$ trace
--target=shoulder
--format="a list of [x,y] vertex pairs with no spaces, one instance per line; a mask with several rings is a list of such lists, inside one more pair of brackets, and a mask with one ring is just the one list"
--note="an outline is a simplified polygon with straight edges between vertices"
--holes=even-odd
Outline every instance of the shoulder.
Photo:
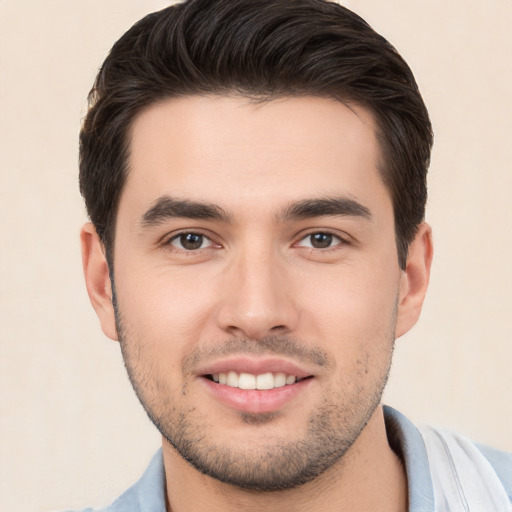
[[489,463],[502,483],[506,491],[511,502],[512,502],[512,453],[502,451],[483,445],[476,443],[476,447]]
[[512,500],[512,454],[477,444],[460,434],[443,429],[428,427],[419,427],[425,444],[434,485],[434,491],[439,491],[444,496],[457,495],[469,503],[479,503],[483,500],[489,504],[489,510],[510,510],[510,504]]
[[153,512],[165,512],[166,508],[165,503],[165,475],[161,448],[153,457],[149,465],[139,480],[122,494],[110,505],[104,508],[87,508],[73,511],[69,510],[63,512],[140,512],[150,510]]
[[[459,434],[446,430],[424,426],[417,427],[401,413],[384,405],[384,413],[389,444],[394,451],[400,456],[404,464],[408,478],[410,510],[416,512],[439,510],[487,510],[512,512],[512,454],[477,444]],[[468,508],[468,503],[478,505]]]
[[76,510],[67,510],[62,512],[139,512],[141,509],[136,490],[133,488],[136,486],[132,486],[122,494],[109,506],[102,508],[90,508],[92,507]]

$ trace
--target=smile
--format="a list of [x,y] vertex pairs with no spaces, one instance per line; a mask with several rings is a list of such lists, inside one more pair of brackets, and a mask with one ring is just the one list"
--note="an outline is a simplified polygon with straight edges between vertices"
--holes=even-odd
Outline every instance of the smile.
[[280,372],[275,373],[269,372],[256,375],[244,372],[240,373],[233,371],[227,372],[215,373],[210,376],[213,381],[230,387],[248,390],[269,390],[294,384],[299,380],[295,375],[287,374]]
[[300,396],[305,397],[308,389],[314,386],[315,376],[309,370],[293,362],[278,358],[250,358],[243,356],[214,362],[197,369],[196,375],[200,377],[199,381],[205,386],[210,396],[230,409],[245,413],[256,414],[276,413],[286,407]]

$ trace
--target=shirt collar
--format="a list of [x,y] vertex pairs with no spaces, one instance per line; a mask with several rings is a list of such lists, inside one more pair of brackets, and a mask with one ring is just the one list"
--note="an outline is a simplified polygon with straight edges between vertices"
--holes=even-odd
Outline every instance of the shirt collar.
[[[388,406],[384,406],[384,413],[388,440],[391,447],[403,462],[407,475],[409,512],[434,512],[434,493],[426,449],[420,432],[406,417],[396,410]],[[166,512],[166,484],[162,450],[160,449],[154,456],[144,474],[132,489],[136,494],[141,512]]]
[[400,458],[404,464],[407,476],[409,512],[431,512],[435,510],[433,486],[426,448],[421,434],[411,421],[398,411],[388,406],[384,406],[384,414],[388,439],[390,446]]

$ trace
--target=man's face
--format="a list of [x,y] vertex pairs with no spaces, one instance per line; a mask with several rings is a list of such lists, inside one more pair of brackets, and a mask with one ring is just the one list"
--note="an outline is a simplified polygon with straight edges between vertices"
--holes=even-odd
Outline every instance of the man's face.
[[256,104],[240,97],[190,97],[164,101],[145,110],[133,123],[128,178],[120,199],[116,229],[114,264],[118,333],[130,378],[140,400],[166,440],[163,448],[177,451],[202,472],[235,485],[262,490],[289,488],[303,483],[336,464],[375,414],[388,374],[396,330],[396,321],[404,273],[399,270],[391,199],[378,173],[380,155],[372,117],[363,109],[327,99],[291,98]]

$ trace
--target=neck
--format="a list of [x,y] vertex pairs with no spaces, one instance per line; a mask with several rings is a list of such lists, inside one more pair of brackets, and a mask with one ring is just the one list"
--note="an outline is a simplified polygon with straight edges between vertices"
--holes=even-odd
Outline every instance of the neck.
[[387,439],[382,407],[378,407],[368,423],[357,439],[341,460],[321,475],[305,485],[285,491],[265,492],[249,491],[228,485],[200,473],[188,463],[164,440],[163,449],[168,501],[167,506],[168,512],[183,512],[189,510],[200,512],[261,511],[284,512],[303,512],[313,510],[320,512],[355,512],[373,510],[384,512],[405,512],[407,508],[407,484],[405,472],[400,460],[390,447]]

